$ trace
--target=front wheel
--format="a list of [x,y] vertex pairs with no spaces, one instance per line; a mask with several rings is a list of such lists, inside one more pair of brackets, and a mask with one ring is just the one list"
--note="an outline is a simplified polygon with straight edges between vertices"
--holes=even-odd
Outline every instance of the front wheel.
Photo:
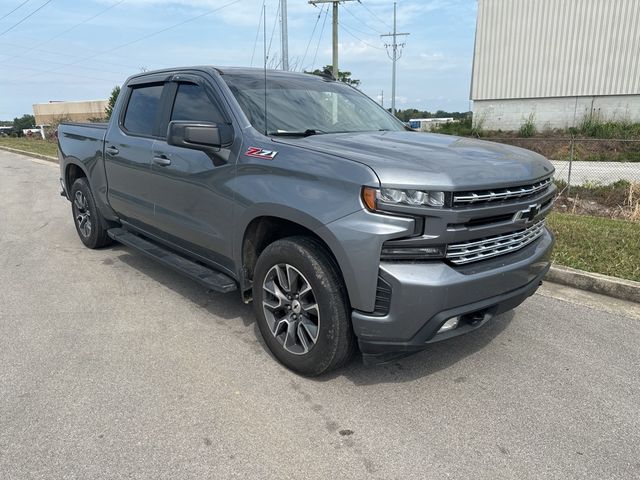
[[312,376],[321,375],[347,362],[355,350],[355,338],[351,328],[348,300],[341,277],[335,264],[322,245],[307,237],[291,237],[274,242],[263,251],[257,262],[254,275],[253,297],[258,325],[263,338],[274,356],[287,367],[304,375]]
[[104,223],[100,213],[96,206],[95,200],[92,193],[86,178],[79,178],[73,183],[70,193],[72,205],[72,212],[77,232],[83,244],[89,248],[94,249],[108,245],[113,242],[107,234],[106,230],[103,226]]

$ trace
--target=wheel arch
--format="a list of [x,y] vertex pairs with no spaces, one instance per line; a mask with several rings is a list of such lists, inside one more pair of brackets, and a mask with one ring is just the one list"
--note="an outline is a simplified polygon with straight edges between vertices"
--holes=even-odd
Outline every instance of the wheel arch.
[[[240,267],[239,277],[244,300],[248,302],[251,298],[251,291],[254,270],[258,257],[267,246],[280,239],[295,236],[304,236],[312,239],[322,247],[329,256],[333,263],[344,284],[344,275],[339,261],[326,240],[315,231],[320,226],[319,222],[311,217],[307,219],[299,216],[295,220],[286,217],[264,214],[253,217],[242,230],[241,240],[236,245],[241,245],[237,257]],[[345,287],[346,294],[348,298],[348,291]]]
[[70,198],[70,192],[74,182],[79,178],[85,177],[91,186],[89,176],[81,162],[76,162],[72,160],[68,160],[64,170],[64,181]]

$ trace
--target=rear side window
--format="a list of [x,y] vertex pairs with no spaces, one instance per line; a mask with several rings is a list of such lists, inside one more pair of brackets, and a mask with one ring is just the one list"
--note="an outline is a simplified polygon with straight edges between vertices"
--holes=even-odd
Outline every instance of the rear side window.
[[152,136],[159,108],[163,85],[157,85],[143,86],[133,88],[129,100],[124,120],[124,128],[130,133],[140,135]]
[[225,119],[219,108],[210,100],[203,87],[199,85],[182,83],[184,84],[179,84],[171,116],[171,120],[178,120],[198,122],[225,123]]

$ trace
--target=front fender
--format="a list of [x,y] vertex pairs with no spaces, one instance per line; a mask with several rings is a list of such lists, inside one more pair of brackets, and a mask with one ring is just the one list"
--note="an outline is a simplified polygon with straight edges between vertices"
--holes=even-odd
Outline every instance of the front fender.
[[366,312],[374,311],[378,274],[382,245],[385,241],[409,235],[413,232],[415,227],[413,218],[397,217],[372,213],[362,209],[318,228],[314,231],[328,246],[339,264],[348,293],[352,308]]

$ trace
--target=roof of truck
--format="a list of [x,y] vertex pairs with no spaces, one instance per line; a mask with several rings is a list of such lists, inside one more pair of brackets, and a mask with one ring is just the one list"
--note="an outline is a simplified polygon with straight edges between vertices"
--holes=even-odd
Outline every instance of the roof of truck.
[[[207,71],[211,72],[216,71],[219,75],[231,74],[252,75],[259,76],[264,75],[264,68],[238,67],[203,65],[199,65],[197,66],[186,66],[147,71],[132,75],[130,78],[135,78],[163,73],[168,73],[184,71]],[[302,72],[294,72],[288,71],[267,69],[267,74],[270,76],[302,76],[309,77],[309,74]],[[323,79],[326,81],[330,77],[316,75],[317,78]]]

